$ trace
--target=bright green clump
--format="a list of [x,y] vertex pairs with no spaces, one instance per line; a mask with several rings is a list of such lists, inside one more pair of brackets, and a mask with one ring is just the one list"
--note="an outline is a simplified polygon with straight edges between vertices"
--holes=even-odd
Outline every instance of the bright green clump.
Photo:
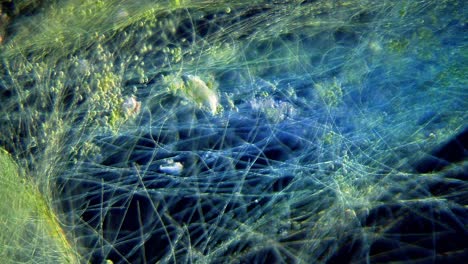
[[317,91],[319,95],[322,100],[327,106],[332,107],[338,106],[341,102],[343,97],[343,93],[341,85],[339,81],[335,78],[332,83],[331,81],[316,83],[314,87]]
[[193,75],[183,75],[182,77],[178,77],[172,75],[164,77],[164,83],[168,86],[169,92],[182,97],[195,105],[200,109],[205,110],[209,112],[214,115],[223,110],[219,102],[219,97],[216,83],[213,81],[208,81],[206,84],[200,77]]

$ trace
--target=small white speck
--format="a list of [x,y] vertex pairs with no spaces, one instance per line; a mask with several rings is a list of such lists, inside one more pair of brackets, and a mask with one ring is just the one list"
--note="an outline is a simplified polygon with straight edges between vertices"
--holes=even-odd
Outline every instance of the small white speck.
[[159,168],[162,172],[173,175],[180,175],[183,169],[183,164],[180,162],[175,162],[171,160],[170,159],[167,163],[167,165],[160,165]]

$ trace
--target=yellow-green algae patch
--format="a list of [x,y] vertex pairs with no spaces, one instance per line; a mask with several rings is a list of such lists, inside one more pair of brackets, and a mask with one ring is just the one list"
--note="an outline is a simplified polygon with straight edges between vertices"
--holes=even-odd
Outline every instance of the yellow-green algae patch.
[[9,154],[5,150],[0,149],[0,252],[1,263],[79,263],[79,258],[64,234],[55,215],[35,185],[27,177],[23,177],[19,175],[17,166]]

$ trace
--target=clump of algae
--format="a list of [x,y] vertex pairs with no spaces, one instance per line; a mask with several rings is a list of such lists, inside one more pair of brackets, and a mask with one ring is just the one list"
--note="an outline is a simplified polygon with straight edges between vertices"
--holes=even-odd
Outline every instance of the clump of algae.
[[28,179],[19,175],[17,166],[9,154],[4,150],[0,148],[0,201],[0,244],[0,257],[3,263],[79,263],[79,257],[67,239],[60,226],[56,216],[34,184]]

